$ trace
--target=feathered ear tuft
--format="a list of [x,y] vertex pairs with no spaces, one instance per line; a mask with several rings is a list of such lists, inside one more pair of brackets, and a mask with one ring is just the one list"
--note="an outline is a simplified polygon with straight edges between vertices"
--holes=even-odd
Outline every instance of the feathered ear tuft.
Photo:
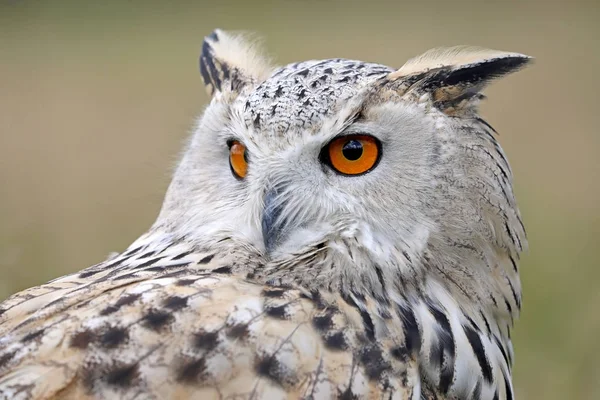
[[450,48],[432,49],[421,55],[410,60],[398,70],[388,75],[388,80],[398,82],[406,91],[421,93],[430,92],[433,103],[444,112],[455,113],[465,110],[472,106],[474,101],[482,97],[481,90],[492,80],[516,71],[522,68],[533,59],[526,55],[466,46],[458,46]]
[[257,50],[257,46],[246,41],[240,36],[234,36],[218,29],[204,39],[200,59],[200,71],[207,90],[208,94],[214,97],[218,94],[226,94],[237,96],[245,87],[255,85],[268,77],[273,68],[264,57],[260,56]]

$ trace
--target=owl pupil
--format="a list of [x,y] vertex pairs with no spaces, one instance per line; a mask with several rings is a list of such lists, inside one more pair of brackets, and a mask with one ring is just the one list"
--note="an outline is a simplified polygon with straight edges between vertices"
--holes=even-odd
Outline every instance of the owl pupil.
[[362,155],[363,151],[363,147],[361,142],[357,140],[350,140],[343,146],[342,151],[344,157],[349,160],[352,161],[358,160]]

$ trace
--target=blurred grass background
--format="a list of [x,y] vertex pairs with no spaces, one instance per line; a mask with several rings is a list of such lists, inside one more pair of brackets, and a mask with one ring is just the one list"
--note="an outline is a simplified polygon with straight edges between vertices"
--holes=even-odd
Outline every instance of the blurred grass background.
[[146,1],[0,0],[0,300],[17,291],[101,261],[110,251],[121,250],[146,229],[156,216],[180,148],[195,119],[207,101],[196,65],[202,38],[216,28],[257,31],[279,63],[315,58],[347,57],[363,59],[396,66],[429,48],[442,45],[469,44],[525,53],[537,57],[534,66],[497,83],[487,90],[488,100],[483,106],[483,115],[500,133],[500,142],[508,154],[516,179],[516,189],[529,236],[531,250],[523,260],[524,309],[513,335],[516,352],[515,384],[519,399],[600,399],[600,266],[598,261],[600,241],[600,142],[598,105],[600,58],[600,4],[582,1],[456,2],[441,1],[412,2],[332,0],[222,1]]

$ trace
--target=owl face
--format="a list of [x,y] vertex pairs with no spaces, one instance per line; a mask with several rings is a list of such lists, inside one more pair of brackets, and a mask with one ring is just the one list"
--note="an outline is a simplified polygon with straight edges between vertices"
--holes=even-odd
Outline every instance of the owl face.
[[[191,231],[199,238],[235,238],[246,246],[256,249],[268,259],[286,259],[324,247],[337,258],[334,262],[397,263],[400,253],[407,259],[418,257],[430,238],[446,228],[438,224],[445,216],[449,225],[461,225],[465,233],[472,229],[461,215],[450,215],[454,203],[464,203],[466,209],[476,208],[472,195],[448,187],[447,177],[457,168],[457,176],[466,172],[465,162],[454,164],[461,139],[455,121],[473,120],[480,89],[492,78],[515,69],[527,61],[524,56],[505,53],[460,53],[430,58],[423,56],[396,71],[381,65],[341,59],[301,62],[278,68],[266,67],[249,46],[218,31],[205,42],[201,58],[201,71],[212,99],[199,123],[172,183],[160,218],[189,236]],[[482,222],[477,215],[474,223]]]
[[[433,118],[428,117],[423,107],[403,102],[380,103],[371,88],[377,79],[339,91],[353,94],[330,102],[325,111],[310,119],[297,115],[297,111],[283,106],[295,100],[298,90],[280,90],[280,95],[266,107],[260,102],[255,107],[251,100],[264,94],[271,80],[275,80],[273,93],[296,83],[298,74],[296,67],[286,80],[277,74],[230,104],[213,101],[200,124],[194,143],[195,152],[191,156],[202,170],[197,185],[205,188],[201,209],[216,211],[214,223],[228,219],[229,234],[244,232],[245,238],[270,257],[279,258],[321,244],[331,248],[351,247],[361,251],[373,250],[381,256],[393,254],[396,244],[408,241],[417,242],[425,239],[433,224],[424,206],[434,189],[433,168],[437,146]],[[313,71],[308,67],[304,87],[307,93],[314,75],[322,76],[318,67]],[[310,116],[310,107],[317,110],[319,93],[311,94],[315,101],[304,109]],[[275,112],[264,115],[265,108],[275,108]],[[282,121],[292,122],[284,126],[279,125]],[[338,69],[330,68],[335,77]],[[261,122],[255,125],[256,114]]]

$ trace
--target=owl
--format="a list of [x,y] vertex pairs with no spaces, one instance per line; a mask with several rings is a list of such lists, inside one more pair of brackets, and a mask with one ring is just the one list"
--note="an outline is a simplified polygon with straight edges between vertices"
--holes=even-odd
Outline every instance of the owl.
[[512,172],[491,126],[477,114],[482,89],[492,80],[519,69],[531,60],[526,55],[466,47],[431,50],[398,68],[341,58],[298,62],[281,67],[272,66],[256,47],[242,38],[219,30],[204,39],[200,57],[200,72],[211,99],[185,149],[155,224],[124,251],[92,267],[16,294],[0,304],[0,399],[513,399],[511,328],[522,304],[518,267],[519,254],[527,248],[526,235],[512,189]]

